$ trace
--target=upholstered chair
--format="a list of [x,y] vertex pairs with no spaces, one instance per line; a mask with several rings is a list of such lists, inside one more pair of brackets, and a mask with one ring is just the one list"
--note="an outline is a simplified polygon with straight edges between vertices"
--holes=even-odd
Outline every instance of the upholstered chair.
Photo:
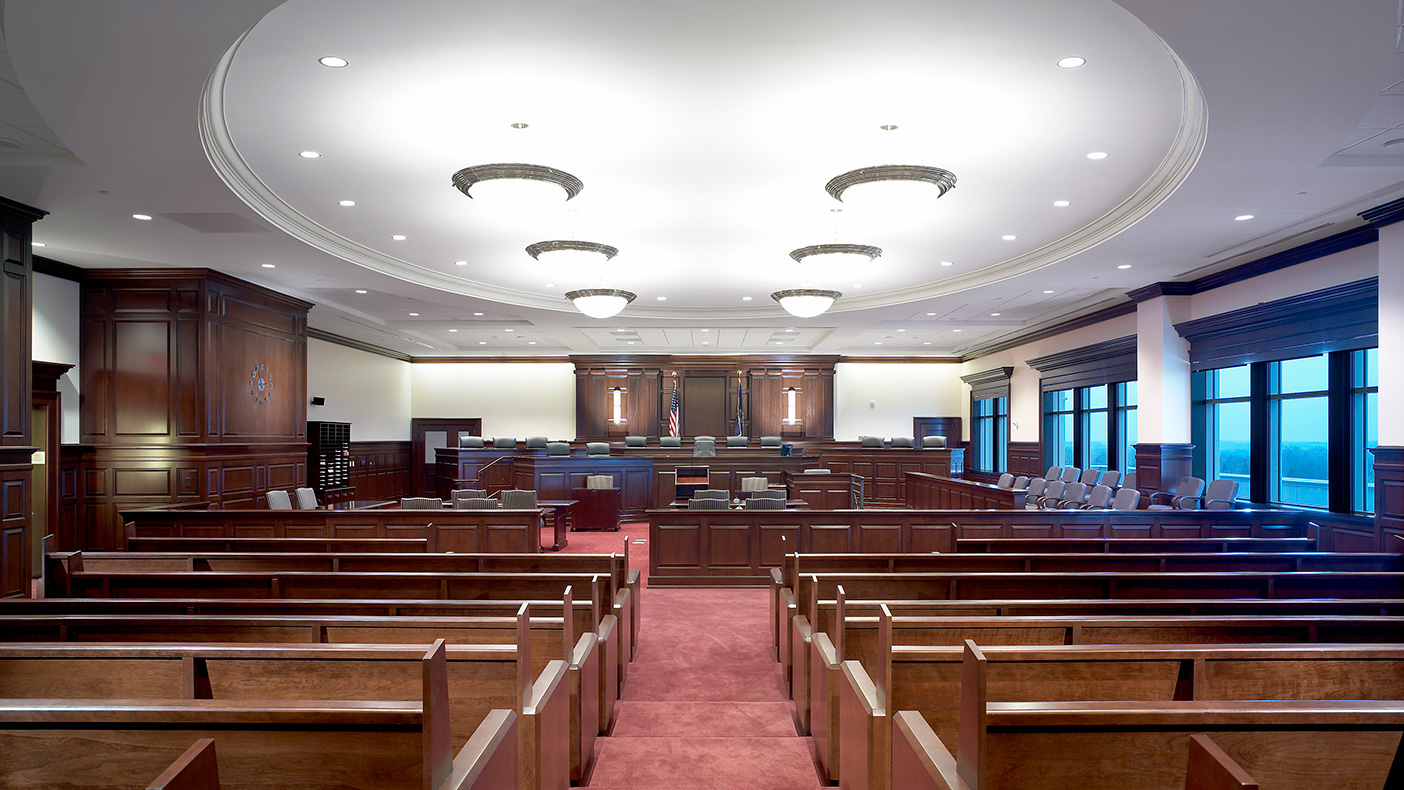
[[748,437],[744,436],[728,436],[726,439],[726,448],[743,448],[748,447],[749,443]]
[[515,510],[528,509],[535,509],[537,505],[537,492],[532,490],[504,490],[501,495],[502,508]]
[[679,449],[682,445],[681,437],[671,436],[667,436],[659,438],[659,443],[660,448]]
[[484,438],[476,436],[461,436],[459,444],[460,448],[471,449],[481,449],[485,447]]
[[268,509],[273,510],[289,510],[293,509],[292,503],[288,492],[283,490],[271,490],[266,492],[265,498]]
[[547,447],[548,443],[547,437],[543,436],[532,436],[525,439],[525,447],[529,449],[543,449]]
[[473,510],[487,510],[500,509],[502,504],[499,500],[487,498],[466,498],[455,501],[454,505],[456,509]]
[[782,446],[783,442],[781,436],[762,436],[760,440],[760,447],[765,448],[778,448]]
[[548,442],[546,445],[546,455],[549,457],[565,457],[571,454],[570,444],[567,442]]
[[586,457],[606,457],[610,456],[610,445],[606,442],[588,442],[586,445]]
[[928,435],[923,437],[922,442],[923,449],[943,449],[947,447],[947,440],[945,436],[939,435]]
[[497,437],[493,439],[493,449],[515,449],[517,445],[517,440],[513,437]]
[[693,498],[688,501],[688,510],[725,510],[729,509],[729,501],[724,499],[719,500],[715,499]]
[[891,448],[906,449],[911,449],[914,445],[914,441],[912,437],[892,437],[890,444]]
[[634,435],[634,436],[625,436],[624,446],[627,448],[642,448],[646,447],[647,441],[647,437]]
[[753,497],[745,501],[744,508],[748,510],[782,510],[786,509],[786,500],[782,498],[781,499],[758,497]]
[[301,487],[294,490],[295,504],[297,509],[307,510],[316,509],[319,507],[315,492],[311,487]]

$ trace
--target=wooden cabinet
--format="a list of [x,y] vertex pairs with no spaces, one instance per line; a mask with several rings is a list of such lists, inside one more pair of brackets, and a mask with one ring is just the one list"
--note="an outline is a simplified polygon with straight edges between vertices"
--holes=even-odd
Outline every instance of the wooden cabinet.
[[309,421],[307,425],[308,449],[308,485],[316,491],[318,501],[324,504],[355,500],[355,489],[350,483],[351,456],[350,451],[350,424],[341,422]]

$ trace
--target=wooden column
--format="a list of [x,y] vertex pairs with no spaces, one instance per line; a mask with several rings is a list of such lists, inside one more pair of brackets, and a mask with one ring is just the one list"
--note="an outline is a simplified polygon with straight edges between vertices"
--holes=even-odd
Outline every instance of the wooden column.
[[32,406],[31,355],[32,286],[31,225],[47,213],[11,200],[0,198],[0,263],[4,274],[0,281],[0,333],[5,339],[0,345],[0,598],[29,595],[35,536],[31,523],[31,460],[33,451],[31,431]]
[[1394,553],[1404,553],[1404,447],[1381,447],[1374,448],[1375,500],[1375,525],[1381,544],[1377,550]]
[[1134,444],[1136,460],[1137,486],[1143,494],[1143,501],[1148,498],[1151,492],[1172,490],[1181,477],[1192,475],[1192,444],[1146,443]]

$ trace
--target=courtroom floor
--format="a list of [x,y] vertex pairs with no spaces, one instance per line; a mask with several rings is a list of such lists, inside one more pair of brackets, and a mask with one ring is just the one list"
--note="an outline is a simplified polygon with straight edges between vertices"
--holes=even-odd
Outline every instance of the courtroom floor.
[[[793,719],[793,705],[786,697],[781,667],[772,654],[769,641],[768,606],[765,588],[721,589],[712,588],[666,589],[645,587],[641,596],[641,625],[637,658],[631,665],[613,733],[597,740],[595,766],[587,786],[596,790],[815,790],[824,786],[816,771],[812,738],[798,736]],[[619,552],[624,534],[630,537],[630,565],[647,569],[647,524],[626,524],[620,533],[571,533],[567,553]]]

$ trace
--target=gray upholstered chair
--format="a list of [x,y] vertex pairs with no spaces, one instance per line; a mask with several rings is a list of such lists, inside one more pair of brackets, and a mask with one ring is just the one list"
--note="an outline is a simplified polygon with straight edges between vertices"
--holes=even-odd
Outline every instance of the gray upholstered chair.
[[487,498],[464,498],[454,502],[455,509],[472,510],[487,510],[500,509],[502,504],[499,500]]
[[730,492],[726,490],[712,489],[700,489],[693,493],[693,499],[711,499],[730,500]]
[[273,510],[289,510],[293,509],[292,503],[288,492],[283,490],[271,490],[266,492],[265,498],[268,509]]
[[515,437],[495,437],[493,440],[493,449],[515,449],[517,445],[517,441]]
[[610,456],[610,445],[606,442],[588,442],[586,445],[586,457],[606,457]]
[[547,447],[548,443],[547,437],[543,436],[534,436],[525,438],[525,447],[529,449],[543,449]]
[[728,436],[726,439],[726,448],[744,448],[749,446],[749,440],[747,436]]
[[459,442],[460,448],[471,449],[481,449],[485,447],[484,438],[476,436],[461,436]]
[[546,455],[549,457],[565,457],[571,454],[570,444],[567,442],[548,442],[546,445]]
[[1049,503],[1055,503],[1062,500],[1064,491],[1067,484],[1060,479],[1047,481],[1043,493],[1036,502],[1034,507],[1030,508],[1035,510],[1042,509]]
[[716,453],[715,440],[705,439],[699,437],[694,440],[693,449],[693,453],[694,457],[715,457]]
[[751,497],[745,501],[744,508],[748,510],[782,510],[786,509],[786,500],[782,498],[780,499],[760,497]]
[[625,448],[641,448],[646,447],[647,441],[647,437],[643,436],[632,435],[625,437],[624,444]]
[[1114,510],[1123,511],[1133,511],[1137,510],[1141,494],[1135,487],[1123,486],[1116,493],[1111,503],[1110,508]]
[[457,502],[464,499],[475,498],[487,498],[487,491],[483,489],[459,489],[451,491],[451,500],[457,508]]
[[724,499],[719,500],[717,499],[693,498],[688,501],[688,510],[725,510],[729,509],[729,501]]
[[694,437],[694,441],[703,440],[715,442],[717,437],[709,435],[699,435]]
[[765,448],[778,448],[782,446],[783,441],[781,436],[762,436],[760,440],[760,447]]
[[590,475],[586,477],[586,489],[610,489],[614,487],[614,477],[611,475]]
[[297,509],[308,510],[313,509],[317,509],[319,506],[314,489],[307,487],[301,487],[294,490],[294,503]]
[[802,470],[801,474],[828,474],[832,471],[827,468],[810,468]]
[[1181,477],[1177,483],[1174,490],[1170,492],[1156,492],[1151,495],[1149,510],[1156,510],[1195,509],[1203,492],[1205,483],[1202,479],[1191,476]]
[[892,437],[890,441],[891,448],[910,449],[914,447],[914,441],[913,437]]
[[1063,466],[1050,466],[1043,476],[1046,480],[1050,480],[1061,479],[1061,475],[1063,470]]
[[1025,493],[1025,505],[1026,509],[1037,510],[1037,501],[1043,494],[1045,490],[1047,482],[1044,478],[1037,477],[1030,480]]
[[878,449],[884,447],[884,440],[882,437],[870,436],[860,436],[860,445],[862,448],[873,449]]
[[782,489],[764,489],[751,492],[750,497],[752,499],[760,498],[778,499],[783,500],[787,499],[787,492]]
[[1014,486],[1015,475],[1008,473],[1004,473],[999,476],[996,484],[999,488],[1008,489],[1012,489]]
[[1124,488],[1138,489],[1137,472],[1132,471],[1125,474],[1121,482],[1121,487]]
[[1065,467],[1062,472],[1061,479],[1063,482],[1068,483],[1077,482],[1082,474],[1082,470],[1077,467]]
[[1102,473],[1098,470],[1094,469],[1088,469],[1083,471],[1078,481],[1082,483],[1090,488],[1098,484]]
[[443,505],[442,500],[438,498],[430,497],[405,497],[400,499],[400,506],[402,510],[419,509],[424,509],[441,510]]
[[673,436],[667,436],[659,438],[659,444],[660,448],[679,449],[682,445],[681,437]]
[[1113,489],[1108,486],[1099,484],[1093,487],[1086,500],[1082,505],[1082,509],[1107,509],[1110,505],[1113,495]]
[[517,510],[537,508],[537,492],[533,490],[514,490],[504,490],[501,495],[502,508]]
[[922,442],[923,449],[943,449],[947,447],[947,441],[945,436],[941,435],[928,435],[923,437]]
[[1019,475],[1015,477],[1012,486],[1013,489],[1018,490],[1026,490],[1030,479],[1028,476]]
[[1066,484],[1060,499],[1054,503],[1045,503],[1045,509],[1076,509],[1081,507],[1087,494],[1087,486],[1080,482],[1074,481]]
[[1210,482],[1204,495],[1201,499],[1202,510],[1231,510],[1236,508],[1236,496],[1239,484],[1237,480],[1217,479]]
[[1114,490],[1118,488],[1121,480],[1121,472],[1117,470],[1109,470],[1102,473],[1098,481],[1098,485],[1104,485]]
[[745,477],[741,479],[741,492],[752,492],[764,490],[768,488],[769,482],[767,478],[763,477]]

